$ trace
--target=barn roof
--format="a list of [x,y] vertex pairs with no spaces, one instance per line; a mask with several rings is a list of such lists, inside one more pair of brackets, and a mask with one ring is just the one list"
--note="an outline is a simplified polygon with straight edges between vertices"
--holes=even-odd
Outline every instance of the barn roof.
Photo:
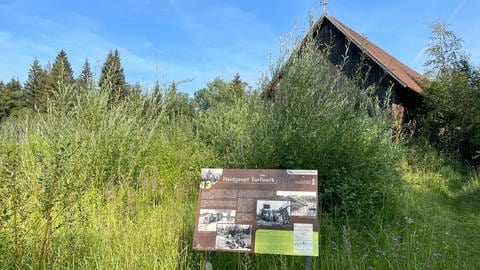
[[328,14],[324,13],[314,26],[312,30],[315,31],[321,28],[325,21],[328,21],[332,24],[352,42],[362,50],[374,61],[379,65],[403,86],[408,88],[417,93],[421,93],[422,91],[421,82],[426,80],[425,77],[407,66],[395,58],[367,39]]

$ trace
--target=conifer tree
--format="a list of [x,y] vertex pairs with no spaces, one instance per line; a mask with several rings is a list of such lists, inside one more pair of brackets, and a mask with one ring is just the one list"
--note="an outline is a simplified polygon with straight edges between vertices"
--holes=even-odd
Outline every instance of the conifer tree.
[[6,111],[8,99],[8,95],[7,94],[5,85],[3,81],[0,81],[0,123],[6,116]]
[[104,64],[101,71],[101,75],[98,84],[102,91],[106,91],[109,95],[111,103],[118,100],[123,100],[127,96],[128,90],[122,66],[121,65],[119,54],[117,48],[114,52],[110,51]]
[[231,97],[235,100],[242,99],[245,95],[245,91],[246,83],[241,80],[239,73],[236,73],[234,77],[230,83]]
[[85,86],[93,84],[94,79],[93,74],[91,71],[89,63],[87,58],[86,58],[81,72],[77,81],[80,87],[81,86]]
[[22,87],[21,83],[16,79],[12,78],[10,82],[1,87],[0,92],[0,121],[20,110],[25,107],[25,96]]
[[47,95],[48,93],[46,88],[47,84],[48,75],[46,71],[41,67],[39,61],[35,58],[33,62],[29,71],[28,78],[25,84],[24,89],[26,93],[27,97],[27,104],[30,108],[38,110],[42,112],[46,110]]
[[61,87],[69,86],[73,84],[73,72],[67,56],[66,52],[62,49],[57,55],[49,76],[48,85],[48,89],[52,95],[56,91]]

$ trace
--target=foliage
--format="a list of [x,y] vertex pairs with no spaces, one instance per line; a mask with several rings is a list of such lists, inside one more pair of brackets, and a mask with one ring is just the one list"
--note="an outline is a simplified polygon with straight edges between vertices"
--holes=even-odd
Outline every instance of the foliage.
[[[294,58],[271,99],[262,99],[260,92],[247,93],[248,86],[237,75],[230,83],[217,78],[201,93],[195,103],[173,83],[165,88],[156,83],[150,95],[143,92],[141,85],[134,85],[132,94],[122,96],[122,102],[112,102],[111,92],[99,90],[94,84],[83,84],[76,90],[70,85],[59,84],[44,110],[5,119],[0,126],[0,265],[0,269],[205,269],[205,253],[192,250],[199,173],[201,167],[270,168],[318,169],[320,178],[320,229],[319,258],[313,258],[313,269],[480,269],[478,229],[480,225],[480,173],[428,147],[390,142],[391,124],[386,106],[373,96],[374,88],[359,89],[352,83],[338,87],[339,72],[330,76],[322,56],[312,44],[306,44],[304,55]],[[431,131],[450,122],[473,128],[479,126],[474,117],[479,101],[473,93],[478,90],[478,69],[467,62],[459,62],[441,78],[433,80],[426,92],[431,104],[440,104],[443,110],[432,108],[431,121]],[[215,253],[212,259],[215,269],[304,269],[304,257],[291,256]],[[22,89],[15,79],[5,92],[5,85],[0,82],[0,98]],[[464,104],[457,114],[453,108],[459,103]],[[369,118],[367,111],[373,107],[374,114]]]
[[462,57],[461,48],[462,50],[462,40],[453,32],[449,30],[447,25],[437,21],[431,24],[432,35],[426,51],[431,58],[426,61],[424,65],[427,69],[427,75],[429,78],[433,78],[446,75]]
[[110,102],[115,102],[119,100],[124,100],[128,93],[127,85],[125,79],[123,68],[121,65],[120,57],[117,48],[114,52],[110,51],[102,67],[101,72],[100,78],[98,84],[102,91],[104,91],[109,94]]
[[39,114],[32,118],[4,123],[0,128],[0,134],[5,139],[0,146],[0,202],[2,206],[0,213],[0,268],[88,268],[174,268],[178,265],[195,264],[186,260],[185,251],[192,252],[190,248],[197,187],[197,179],[200,168],[208,164],[215,167],[217,162],[213,152],[207,149],[194,137],[190,123],[177,116],[175,123],[155,113],[160,110],[154,106],[145,109],[146,98],[141,96],[133,97],[112,107],[107,94],[93,89],[84,89],[78,92],[77,102],[66,111],[62,108],[66,103],[59,94],[55,97],[47,113]]
[[[359,89],[352,83],[340,88],[336,87],[336,81],[341,75],[329,77],[328,66],[323,54],[316,47],[316,43],[306,44],[303,53],[293,60],[284,74],[281,82],[275,90],[273,99],[258,100],[252,97],[245,102],[239,102],[215,107],[202,116],[199,128],[199,135],[210,145],[214,147],[225,160],[225,167],[267,168],[288,168],[317,169],[321,180],[320,194],[322,208],[333,216],[338,214],[344,218],[368,221],[378,213],[378,207],[395,208],[397,188],[401,182],[399,175],[394,169],[396,146],[390,143],[390,127],[389,114],[372,94],[374,89]],[[371,106],[377,106],[375,116],[369,118],[367,110]]]
[[424,92],[424,99],[423,116],[421,120],[422,127],[421,131],[424,136],[441,150],[456,156],[460,156],[463,160],[471,162],[477,163],[474,158],[476,154],[476,150],[480,149],[480,119],[478,116],[480,113],[480,93],[479,84],[474,87],[468,84],[468,79],[463,72],[452,71],[448,77],[440,77],[430,83]]
[[[167,113],[170,120],[173,120],[181,116],[189,117],[193,116],[194,112],[193,106],[191,101],[186,93],[178,91],[177,84],[173,81],[165,94],[165,112]],[[157,98],[161,98],[160,92],[154,92]]]
[[242,81],[238,72],[234,77],[230,83],[218,77],[213,80],[214,81],[208,83],[206,88],[201,89],[194,93],[194,100],[200,111],[205,111],[212,107],[221,104],[232,104],[239,100],[245,99],[247,93],[248,85]]
[[226,103],[221,103],[209,109],[204,113],[199,114],[196,119],[197,134],[204,142],[217,152],[219,156],[223,157],[223,167],[242,168],[248,168],[250,164],[246,164],[245,160],[250,153],[243,152],[254,138],[250,135],[250,130],[252,123],[258,120],[259,115],[256,109],[256,102],[258,101],[253,99],[248,101],[240,100],[232,104]]
[[480,70],[474,67],[465,56],[459,57],[461,53],[461,40],[444,25],[437,23],[432,28],[433,35],[428,52],[431,58],[425,64],[432,67],[433,76],[423,92],[423,105],[419,111],[421,128],[420,133],[430,142],[441,150],[453,156],[459,157],[469,163],[478,164],[479,160],[474,159],[480,146],[480,103]]
[[72,85],[74,81],[73,78],[73,71],[69,62],[66,52],[62,49],[57,55],[50,72],[48,78],[48,83],[49,97],[51,97],[62,87],[68,86]]
[[0,83],[0,123],[9,116],[18,114],[21,110],[25,108],[26,104],[25,103],[25,94],[22,88],[22,86],[18,80],[12,78],[7,84]]
[[84,87],[89,86],[94,83],[94,76],[90,68],[90,63],[89,65],[88,59],[85,59],[84,66],[83,64],[82,70],[77,80],[79,87]]
[[29,107],[42,112],[46,111],[48,95],[47,89],[46,84],[47,86],[48,75],[46,71],[42,68],[37,58],[35,58],[30,68],[27,81],[25,83],[25,91],[27,94],[27,102]]

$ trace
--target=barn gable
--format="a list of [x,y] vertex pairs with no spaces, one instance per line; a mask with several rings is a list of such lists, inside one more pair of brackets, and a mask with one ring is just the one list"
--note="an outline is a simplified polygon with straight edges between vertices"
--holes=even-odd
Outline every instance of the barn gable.
[[[408,112],[417,106],[420,101],[420,94],[422,91],[422,84],[426,79],[420,74],[407,66],[389,54],[330,15],[324,13],[321,17],[314,25],[311,31],[305,38],[302,43],[303,45],[308,39],[313,38],[320,49],[326,49],[328,46],[328,60],[330,65],[337,67],[342,65],[344,60],[344,55],[348,56],[348,61],[342,70],[342,74],[347,78],[352,79],[355,75],[359,66],[367,66],[369,71],[365,74],[366,78],[365,83],[362,87],[372,85],[376,86],[379,99],[382,100],[386,95],[387,90],[391,89],[391,98],[390,103],[392,107],[392,113],[393,117],[399,120],[400,124],[406,123],[409,119]],[[275,87],[282,77],[282,71],[280,71],[267,90],[265,94],[269,96],[275,91]],[[296,53],[301,53],[302,44],[300,50]]]

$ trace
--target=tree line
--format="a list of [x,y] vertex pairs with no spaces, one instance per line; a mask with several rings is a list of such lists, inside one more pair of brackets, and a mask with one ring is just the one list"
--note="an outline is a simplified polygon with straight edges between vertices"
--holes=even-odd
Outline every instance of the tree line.
[[[37,58],[35,58],[29,69],[27,81],[23,84],[17,79],[13,77],[7,84],[0,80],[0,121],[1,121],[12,115],[18,115],[27,110],[33,110],[39,112],[46,112],[50,100],[63,88],[67,88],[80,89],[84,87],[92,87],[95,83],[95,77],[91,70],[88,59],[85,59],[80,75],[74,79],[73,71],[66,52],[62,49],[58,53],[53,64],[42,66]],[[101,70],[101,73],[98,85],[102,91],[107,91],[112,101],[115,100],[124,99],[132,87],[126,83],[124,72],[122,67],[118,50],[114,50],[109,52]]]
[[[23,83],[14,77],[6,83],[0,80],[0,122],[11,116],[19,116],[30,110],[42,113],[47,111],[49,102],[63,89],[67,88],[79,91],[87,87],[97,87],[101,91],[108,93],[110,104],[124,100],[130,95],[136,95],[143,94],[143,87],[139,84],[127,84],[119,53],[117,49],[109,52],[101,69],[100,77],[97,83],[87,58],[77,78],[74,78],[73,71],[66,52],[62,49],[58,53],[53,64],[42,66],[36,57],[30,67],[27,80]],[[198,90],[192,99],[185,93],[178,91],[178,83],[172,82],[166,87],[162,87],[159,82],[155,82],[150,93],[152,100],[169,99],[170,113],[177,115],[191,115],[199,111],[205,111],[219,103],[231,103],[238,99],[244,99],[251,89],[247,83],[242,81],[238,72],[230,82],[218,77],[209,82],[206,87]]]
[[[418,121],[415,128],[417,129],[416,138],[424,141],[449,155],[456,156],[469,163],[480,164],[480,101],[480,68],[472,63],[468,55],[463,49],[462,40],[444,24],[438,22],[431,25],[432,34],[426,52],[429,57],[425,64],[426,70],[425,74],[428,78],[422,94],[422,103],[413,114]],[[141,84],[127,84],[118,50],[109,51],[97,83],[87,58],[78,77],[74,78],[72,68],[65,50],[60,50],[53,64],[42,66],[36,58],[31,65],[27,81],[23,84],[17,79],[13,78],[7,83],[0,81],[0,122],[11,116],[22,115],[28,111],[47,112],[49,102],[63,89],[81,90],[88,86],[108,93],[110,104],[121,101],[132,95],[144,94]],[[168,111],[171,116],[178,115],[194,116],[223,104],[229,105],[253,95],[251,87],[243,81],[238,73],[229,81],[216,77],[203,88],[195,92],[193,98],[178,90],[178,83],[174,82],[165,87],[156,82],[151,90],[149,98],[154,101],[168,100]]]

